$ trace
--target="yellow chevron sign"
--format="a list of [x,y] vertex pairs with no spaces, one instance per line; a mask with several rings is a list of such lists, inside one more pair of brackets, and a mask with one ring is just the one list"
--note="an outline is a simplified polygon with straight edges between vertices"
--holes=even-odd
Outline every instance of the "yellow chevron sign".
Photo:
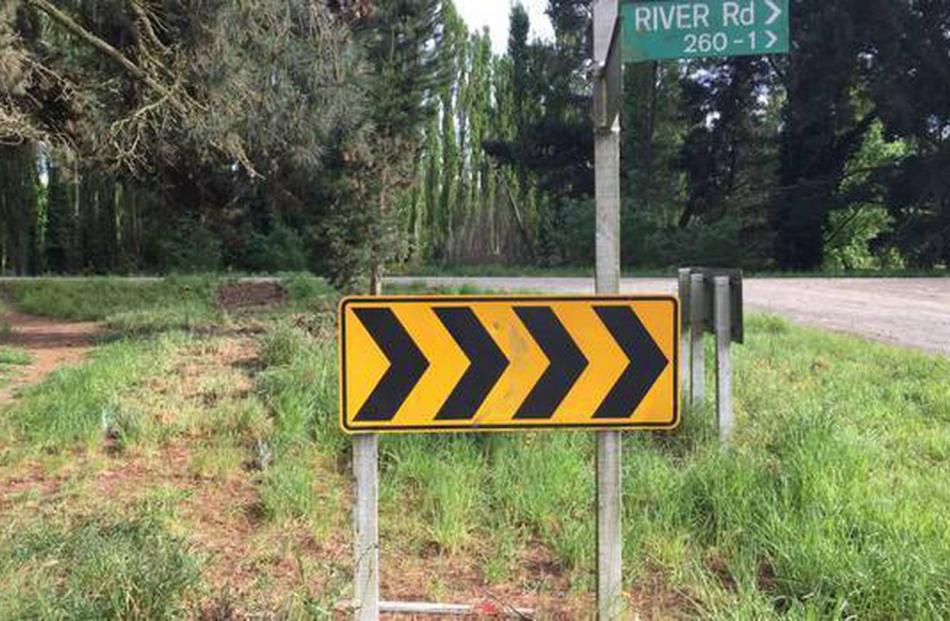
[[552,427],[670,429],[678,424],[679,309],[676,297],[658,295],[622,297],[457,296],[387,297],[355,297],[344,299],[339,308],[340,394],[341,427],[348,433],[379,432],[513,430]]

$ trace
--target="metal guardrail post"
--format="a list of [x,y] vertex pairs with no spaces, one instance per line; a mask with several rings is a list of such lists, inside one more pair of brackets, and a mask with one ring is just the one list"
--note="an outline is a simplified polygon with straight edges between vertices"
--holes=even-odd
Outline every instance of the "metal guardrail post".
[[690,299],[690,362],[689,403],[691,407],[701,406],[705,398],[705,360],[704,335],[706,316],[706,295],[705,278],[702,273],[691,273],[689,291]]
[[714,284],[715,302],[716,368],[716,399],[717,421],[720,441],[725,443],[730,441],[735,425],[732,403],[732,375],[731,354],[730,350],[732,338],[731,319],[731,305],[730,278],[726,276],[716,276]]
[[688,398],[687,388],[689,373],[689,334],[688,329],[691,310],[689,306],[690,275],[692,271],[688,268],[680,268],[678,272],[677,293],[679,299],[680,317],[680,376],[678,380],[680,384],[681,394],[684,401]]

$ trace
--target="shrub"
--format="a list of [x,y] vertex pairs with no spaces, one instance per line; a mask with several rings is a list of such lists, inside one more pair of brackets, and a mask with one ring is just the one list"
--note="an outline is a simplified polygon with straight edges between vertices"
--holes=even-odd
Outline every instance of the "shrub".
[[161,271],[168,273],[191,273],[212,272],[220,270],[223,262],[221,242],[218,236],[200,221],[190,218],[182,218],[177,220],[165,235],[161,235],[155,243],[155,263]]
[[283,271],[301,271],[307,269],[307,255],[303,239],[297,232],[284,224],[278,222],[268,234],[264,235],[258,233],[254,234],[249,245],[247,261],[248,268],[253,271],[271,273]]
[[876,249],[874,245],[875,240],[893,231],[893,219],[884,207],[864,205],[857,205],[830,214],[829,223],[826,229],[825,252],[825,269],[833,271],[881,269],[899,269],[904,267],[900,254],[895,248],[888,246]]
[[721,266],[751,268],[762,267],[767,261],[766,254],[752,241],[737,217],[727,216],[710,223],[698,223],[685,228],[659,226],[642,217],[633,216],[624,222],[623,232],[624,264],[651,267],[671,267],[685,265]]

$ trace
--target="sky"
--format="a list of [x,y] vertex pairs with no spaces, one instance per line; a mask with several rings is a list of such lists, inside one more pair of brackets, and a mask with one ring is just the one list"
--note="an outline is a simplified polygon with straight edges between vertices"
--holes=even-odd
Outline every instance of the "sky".
[[[456,6],[459,12],[468,25],[470,30],[480,30],[485,26],[489,27],[492,39],[493,49],[496,53],[502,53],[507,49],[508,23],[511,7],[515,0],[456,0]],[[553,32],[548,19],[544,12],[548,0],[521,0],[521,4],[525,7],[529,14],[531,25],[531,39],[538,37],[545,39],[553,39]]]

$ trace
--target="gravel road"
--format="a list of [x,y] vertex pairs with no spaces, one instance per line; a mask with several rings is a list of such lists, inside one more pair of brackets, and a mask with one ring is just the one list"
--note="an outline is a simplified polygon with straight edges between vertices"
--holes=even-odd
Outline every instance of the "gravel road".
[[[911,347],[950,356],[950,278],[846,278],[751,278],[744,282],[745,305],[748,310],[781,315],[795,322],[863,336],[874,340]],[[429,286],[458,286],[467,285],[499,291],[525,291],[551,293],[593,293],[593,280],[588,278],[533,277],[404,277],[389,279],[394,283],[424,283]],[[674,279],[628,278],[622,281],[621,288],[624,293],[676,291]]]
[[[748,310],[778,314],[798,323],[864,336],[874,340],[911,347],[950,356],[950,278],[751,278],[744,281],[745,306]],[[394,284],[419,283],[435,287],[455,287],[468,285],[489,290],[571,294],[593,293],[593,278],[545,277],[394,277],[386,280]],[[675,280],[670,278],[625,278],[620,285],[624,293],[646,292],[667,293],[675,291]],[[279,280],[271,277],[241,279],[241,280],[267,282]],[[158,278],[142,277],[131,280],[149,281]],[[0,278],[0,284],[17,279]]]

